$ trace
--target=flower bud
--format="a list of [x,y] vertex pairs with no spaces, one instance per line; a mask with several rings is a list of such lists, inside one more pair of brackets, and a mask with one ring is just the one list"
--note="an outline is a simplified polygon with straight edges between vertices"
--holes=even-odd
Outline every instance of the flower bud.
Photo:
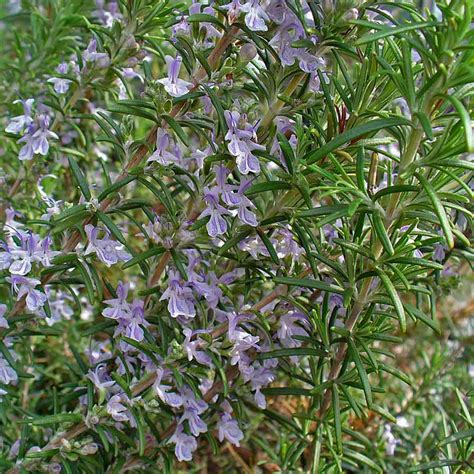
[[52,463],[47,466],[47,472],[53,474],[60,473],[62,469],[60,464],[58,463]]
[[95,454],[98,450],[98,445],[95,443],[91,443],[82,447],[80,452],[84,455],[91,455]]
[[359,13],[357,8],[351,8],[343,15],[344,20],[349,21],[357,19]]
[[257,54],[257,50],[253,43],[245,43],[240,50],[240,53],[239,58],[241,62],[249,62],[255,58]]

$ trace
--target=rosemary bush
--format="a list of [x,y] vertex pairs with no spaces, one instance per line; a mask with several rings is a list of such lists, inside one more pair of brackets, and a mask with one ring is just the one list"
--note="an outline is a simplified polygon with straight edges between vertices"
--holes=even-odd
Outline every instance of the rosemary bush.
[[471,0],[442,1],[427,8],[415,2],[279,0],[186,1],[164,0],[9,0],[0,4],[0,168],[0,460],[1,472],[125,473],[134,472],[469,472],[473,469],[472,362],[471,209],[474,141],[471,120],[474,73]]

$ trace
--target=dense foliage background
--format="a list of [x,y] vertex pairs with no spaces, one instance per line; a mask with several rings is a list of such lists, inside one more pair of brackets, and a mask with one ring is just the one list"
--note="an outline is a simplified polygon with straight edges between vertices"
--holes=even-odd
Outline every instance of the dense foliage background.
[[473,468],[473,393],[472,181],[474,142],[472,128],[473,62],[472,1],[453,0],[439,3],[281,0],[184,1],[162,0],[4,0],[0,5],[0,455],[0,472],[319,472],[471,472]]

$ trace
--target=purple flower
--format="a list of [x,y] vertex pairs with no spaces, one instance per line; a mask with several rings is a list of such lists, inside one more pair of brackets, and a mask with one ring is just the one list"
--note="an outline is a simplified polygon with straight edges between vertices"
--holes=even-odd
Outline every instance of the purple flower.
[[54,251],[50,249],[52,241],[51,237],[48,235],[42,240],[41,245],[42,254],[42,258],[41,262],[43,266],[52,266],[51,259],[62,253],[58,251]]
[[208,409],[208,405],[205,401],[201,399],[196,399],[194,392],[186,385],[182,387],[180,392],[183,402],[185,408],[191,408],[195,410],[199,414],[201,414]]
[[13,240],[12,237],[15,234],[21,234],[25,231],[23,231],[24,224],[15,220],[17,217],[21,218],[24,216],[19,212],[17,212],[14,208],[8,207],[5,212],[6,216],[4,228],[5,233],[11,238],[8,240]]
[[445,258],[446,254],[446,249],[448,248],[444,245],[439,243],[434,244],[433,258],[434,260],[439,262],[443,262]]
[[17,134],[21,133],[24,129],[29,127],[33,122],[31,115],[32,107],[35,99],[28,99],[24,100],[16,100],[12,103],[21,103],[23,106],[24,114],[12,118],[5,130],[8,133],[12,133]]
[[104,0],[96,0],[97,9],[93,13],[106,27],[111,28],[115,19],[119,20],[123,17],[120,12],[119,7],[116,1],[109,2],[106,10],[104,4]]
[[342,223],[340,219],[338,219],[333,223],[335,224],[327,224],[323,226],[323,229],[324,235],[330,245],[332,245],[335,238],[337,238],[339,234],[338,229],[342,228]]
[[40,247],[40,237],[32,233],[27,234],[20,234],[20,247],[13,247],[10,252],[11,258],[14,260],[11,264],[9,269],[10,273],[24,276],[30,272],[32,267],[32,263],[42,261],[43,253]]
[[219,203],[219,195],[227,206],[238,206],[241,200],[241,196],[236,192],[237,186],[229,184],[226,181],[228,170],[225,166],[215,166],[216,182],[217,184],[210,189],[206,187],[204,190],[204,199],[207,204],[207,208],[202,212],[200,217],[211,216],[207,226],[208,233],[212,238],[224,234],[227,230],[227,223],[223,216],[224,214],[232,214]]
[[[303,327],[309,324],[307,317],[302,313],[295,311],[290,311],[279,317],[279,326],[277,336],[282,346],[288,348],[301,347],[302,342],[293,336],[308,336],[308,331]],[[297,364],[299,359],[295,356],[291,356],[290,359],[292,363]]]
[[[61,94],[65,94],[69,89],[70,84],[72,81],[65,78],[61,78],[53,77],[46,81],[53,84],[54,89],[56,93]],[[60,74],[67,74],[69,66],[65,61],[57,66],[56,71]]]
[[223,216],[223,215],[231,213],[220,204],[216,189],[210,189],[206,187],[204,190],[204,200],[206,201],[207,205],[206,209],[201,213],[200,217],[211,216],[206,226],[209,236],[213,238],[223,234],[227,231],[227,223]]
[[129,421],[131,416],[129,411],[127,407],[121,403],[122,401],[122,395],[118,394],[110,398],[110,399],[107,403],[107,413],[112,416],[113,419],[120,422]]
[[297,347],[301,346],[301,342],[292,336],[307,336],[308,334],[306,330],[302,327],[308,323],[307,317],[302,313],[295,311],[290,311],[279,318],[279,327],[277,335],[283,347]]
[[221,282],[213,271],[209,271],[206,276],[192,272],[190,274],[190,281],[194,289],[195,289],[199,296],[203,296],[206,300],[210,308],[215,309],[219,302],[222,297],[222,291],[218,286]]
[[171,387],[162,383],[163,378],[165,374],[164,370],[159,367],[156,371],[157,376],[153,386],[155,392],[162,401],[165,404],[175,408],[179,408],[183,405],[183,401],[180,395],[176,393],[170,391]]
[[190,435],[184,433],[182,424],[178,424],[175,432],[171,438],[170,437],[170,442],[175,443],[175,455],[179,461],[192,461],[193,452],[197,449],[197,443],[196,438]]
[[[130,260],[131,256],[130,254],[123,250],[124,246],[116,241],[109,238],[110,234],[105,228],[105,230],[100,227],[95,227],[89,224],[84,227],[89,240],[89,243],[84,253],[86,255],[95,252],[100,260],[108,266],[108,267],[121,261],[126,261]],[[104,238],[100,239],[98,235],[101,230],[104,230],[105,234]]]
[[48,138],[53,138],[58,139],[58,137],[55,133],[48,130],[49,124],[49,117],[45,115],[40,115],[38,118],[38,127],[36,131],[32,134],[33,141],[32,146],[35,154],[47,155],[49,148]]
[[267,31],[268,29],[264,21],[270,21],[268,16],[260,4],[260,0],[248,0],[247,3],[241,6],[241,11],[246,12],[245,21],[248,28],[253,31]]
[[115,319],[126,318],[129,311],[130,310],[129,305],[126,301],[129,289],[129,284],[124,284],[120,281],[119,281],[116,292],[117,294],[117,298],[106,300],[103,302],[110,307],[105,309],[102,313],[103,316],[108,318]]
[[[240,153],[241,141],[252,138],[252,132],[248,130],[247,124],[243,121],[243,118],[239,112],[235,111],[230,111],[226,110],[224,113],[225,118],[228,128],[225,139],[229,141],[228,149],[231,154],[235,156]],[[240,128],[240,121],[244,122],[243,124],[244,128]]]
[[238,326],[251,316],[246,314],[238,314],[232,313],[227,314],[228,320],[228,339],[234,343],[231,353],[231,365],[238,364],[239,370],[245,383],[250,381],[256,403],[261,409],[265,408],[266,404],[265,398],[260,389],[274,380],[274,374],[272,370],[279,362],[276,360],[267,360],[262,363],[257,361],[252,363],[252,360],[246,352],[250,349],[260,352],[265,349],[257,344],[261,338],[252,335],[242,328]]
[[51,326],[58,322],[62,320],[69,320],[73,314],[73,309],[69,306],[69,302],[74,300],[71,295],[60,290],[52,290],[46,287],[46,293],[50,307],[51,315],[49,318],[46,313],[41,309],[41,314],[45,319],[48,326]]
[[58,135],[48,129],[49,125],[49,117],[45,115],[39,115],[35,123],[30,124],[25,135],[17,141],[20,143],[26,143],[20,150],[19,155],[19,160],[31,160],[35,154],[47,155],[49,148],[48,138],[53,138],[58,139]]
[[18,380],[18,377],[15,371],[9,364],[5,358],[1,355],[0,356],[0,380],[3,384],[7,385]]
[[92,381],[92,382],[102,396],[104,396],[111,387],[115,385],[115,381],[111,379],[108,373],[107,374],[107,369],[105,364],[99,364],[93,371],[89,370],[87,374],[87,378]]
[[284,66],[289,66],[293,65],[301,50],[292,47],[292,43],[305,37],[305,33],[301,24],[297,18],[292,18],[279,27],[275,35],[271,40],[270,45],[275,48]]
[[181,279],[178,272],[169,270],[168,287],[160,298],[160,301],[164,300],[168,300],[168,310],[170,313],[171,317],[176,318],[179,316],[183,316],[187,318],[195,318],[196,312],[194,305],[194,297],[191,289]]
[[46,303],[47,299],[46,294],[36,289],[36,286],[41,284],[40,280],[17,275],[12,275],[12,277],[7,277],[6,280],[11,284],[13,289],[17,294],[17,299],[19,300],[26,295],[26,305],[30,311],[35,312],[42,307]]
[[[103,302],[109,306],[102,312],[103,316],[112,319],[118,320],[119,324],[114,334],[115,337],[123,333],[126,337],[138,341],[142,341],[144,337],[144,332],[141,325],[149,325],[144,317],[144,301],[135,299],[131,305],[128,304],[127,299],[129,284],[124,284],[120,281],[117,287],[117,298],[106,300]],[[123,346],[125,351],[127,346]]]
[[225,204],[229,206],[233,206],[238,205],[239,199],[235,191],[237,190],[237,186],[233,185],[227,183],[227,178],[229,171],[226,167],[222,165],[214,166],[214,170],[216,178],[216,183],[215,190],[220,194],[221,198]]
[[255,214],[250,209],[255,208],[255,205],[245,196],[245,192],[251,184],[251,180],[242,179],[237,193],[238,199],[238,217],[242,222],[251,226],[256,227],[258,224]]
[[191,338],[195,335],[200,333],[204,333],[207,331],[201,330],[193,331],[188,328],[184,328],[183,333],[185,336],[185,340],[183,345],[189,361],[195,359],[198,363],[212,367],[212,361],[209,355],[202,351],[198,349],[201,343],[202,342],[198,339],[191,341]]
[[418,258],[423,258],[423,252],[419,249],[414,249],[413,253],[413,257]]
[[186,407],[179,421],[180,424],[187,420],[189,428],[192,434],[197,437],[202,433],[207,432],[208,428],[206,423],[201,419],[199,415],[199,411],[192,407]]
[[252,236],[246,238],[239,242],[238,246],[240,250],[247,252],[256,260],[258,260],[260,256],[270,257],[268,250],[261,240],[259,236]]
[[181,425],[186,419],[188,422],[189,428],[193,435],[198,437],[200,433],[207,432],[207,425],[199,416],[208,409],[208,404],[203,400],[197,400],[193,392],[189,387],[185,386],[181,390],[180,394],[183,402],[184,412],[179,422]]
[[245,331],[239,330],[234,332],[234,339],[231,339],[234,344],[230,354],[231,356],[231,365],[239,364],[239,368],[242,370],[249,361],[249,357],[244,353],[251,348],[258,349],[258,343],[260,339],[258,336],[253,336]]
[[4,316],[7,310],[7,306],[4,304],[0,304],[0,328],[8,328],[9,326],[7,319]]
[[172,28],[172,41],[175,42],[177,41],[176,37],[180,34],[187,35],[190,33],[190,25],[187,20],[187,16],[182,16],[179,22],[175,24]]
[[136,78],[139,79],[143,84],[144,80],[143,77],[131,67],[127,67],[129,68],[123,68],[122,71],[124,77],[128,79],[132,79]]
[[42,240],[37,234],[31,233],[19,233],[20,243],[19,247],[14,241],[12,248],[8,249],[9,257],[12,262],[9,269],[10,273],[24,276],[30,272],[33,263],[38,262],[45,266],[51,266],[51,259],[60,253],[60,252],[50,250],[51,240],[49,236]]
[[[190,157],[195,161],[197,169],[196,170],[195,174],[198,175],[200,170],[202,170],[202,169],[204,165],[204,161],[208,156],[212,155],[212,151],[211,147],[206,147],[204,150],[196,149],[192,152]],[[200,99],[202,99],[207,96],[204,96]]]
[[240,220],[244,223],[255,227],[258,225],[255,214],[250,210],[256,206],[245,196],[245,192],[251,184],[251,180],[247,179],[242,179],[239,186],[231,185],[226,182],[227,178],[228,170],[225,166],[217,166],[215,169],[217,185],[212,190],[213,192],[217,191],[219,192],[224,203],[231,207],[238,207],[237,214]]
[[[216,28],[212,23],[203,21],[205,22],[200,22],[200,30],[204,33],[203,42],[203,47],[211,47],[213,44],[213,39],[223,36]],[[207,15],[215,16],[216,12],[212,6],[206,6],[203,10],[201,0],[193,0],[193,4],[189,7],[189,14],[192,15],[201,13],[201,12]]]
[[278,24],[282,24],[285,20],[286,22],[291,16],[291,18],[295,17],[294,13],[289,9],[287,5],[285,0],[272,0],[266,10],[269,17],[272,21]]
[[[254,396],[255,401],[258,407],[262,409],[266,409],[266,403],[265,396],[261,393],[261,389],[271,383],[274,379],[274,373],[269,366],[255,362],[252,367],[253,371],[249,379],[251,382],[252,389],[255,391]],[[266,362],[273,363],[270,361],[264,361]]]
[[240,429],[237,421],[231,417],[230,413],[223,413],[220,418],[217,425],[218,429],[218,439],[222,442],[225,438],[232,444],[236,446],[240,446],[240,442],[244,436]]
[[331,312],[337,307],[338,308],[343,308],[344,306],[344,300],[342,296],[342,295],[331,293],[329,299],[329,308]]
[[28,128],[27,132],[23,137],[18,140],[18,143],[25,143],[25,145],[20,149],[18,158],[22,161],[29,161],[33,159],[35,153],[33,145],[34,141],[33,135],[35,131],[35,128],[33,124],[30,124]]
[[97,43],[95,39],[91,39],[86,49],[82,55],[84,63],[92,62],[96,62],[99,67],[107,67],[109,63],[109,56],[105,53],[97,53]]
[[125,326],[123,332],[125,336],[129,338],[139,342],[143,340],[144,336],[144,332],[141,325],[148,325],[144,318],[144,301],[136,299],[131,304],[129,316],[122,322],[121,320],[121,326]]
[[162,128],[158,128],[156,136],[156,149],[154,153],[148,158],[147,162],[152,162],[156,161],[162,165],[166,166],[176,162],[177,158],[174,154],[167,150],[171,144],[170,135]]
[[244,329],[238,327],[241,322],[248,318],[248,315],[232,313],[227,314],[228,320],[228,339],[234,344],[230,354],[231,356],[231,365],[239,364],[239,369],[245,372],[246,366],[250,359],[245,353],[248,350],[252,348],[259,350],[258,343],[260,339],[258,336],[253,336]]
[[182,62],[182,58],[179,55],[175,58],[168,55],[165,58],[168,68],[168,77],[163,79],[158,80],[159,83],[163,84],[166,91],[173,97],[179,97],[187,93],[194,86],[188,82],[178,78]]
[[229,140],[228,148],[229,152],[236,158],[237,165],[240,172],[245,175],[249,173],[259,173],[260,169],[258,158],[251,153],[255,150],[264,150],[265,148],[254,141],[256,138],[255,126],[252,126],[245,122],[244,117],[237,112],[225,111],[224,115],[228,126],[228,131],[224,139]]
[[264,150],[264,147],[251,141],[243,142],[243,146],[240,153],[236,156],[236,160],[238,168],[241,173],[245,175],[251,173],[258,174],[260,171],[260,165],[257,157],[251,153],[254,150]]
[[238,20],[239,15],[242,8],[242,6],[240,2],[240,0],[231,0],[228,4],[222,5],[220,8],[224,10],[227,10],[228,14],[229,21],[231,24]]
[[[326,64],[324,58],[318,58],[311,54],[306,51],[300,49],[297,56],[299,60],[299,66],[302,71],[312,75],[317,75],[318,69],[324,68]],[[326,84],[329,80],[326,73],[322,72]]]
[[277,251],[278,258],[284,258],[290,256],[292,260],[293,264],[297,261],[299,256],[303,254],[304,252],[303,248],[295,241],[292,233],[287,227],[282,227],[277,230],[276,236],[277,240],[272,242],[274,245]]

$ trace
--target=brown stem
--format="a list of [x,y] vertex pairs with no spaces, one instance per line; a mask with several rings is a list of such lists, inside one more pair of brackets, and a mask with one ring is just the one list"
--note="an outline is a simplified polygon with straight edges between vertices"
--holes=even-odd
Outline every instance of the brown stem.
[[[147,283],[147,288],[153,288],[158,282],[170,259],[171,255],[169,251],[166,251],[160,259],[152,276]],[[151,299],[152,295],[150,294],[145,297],[145,308]]]

